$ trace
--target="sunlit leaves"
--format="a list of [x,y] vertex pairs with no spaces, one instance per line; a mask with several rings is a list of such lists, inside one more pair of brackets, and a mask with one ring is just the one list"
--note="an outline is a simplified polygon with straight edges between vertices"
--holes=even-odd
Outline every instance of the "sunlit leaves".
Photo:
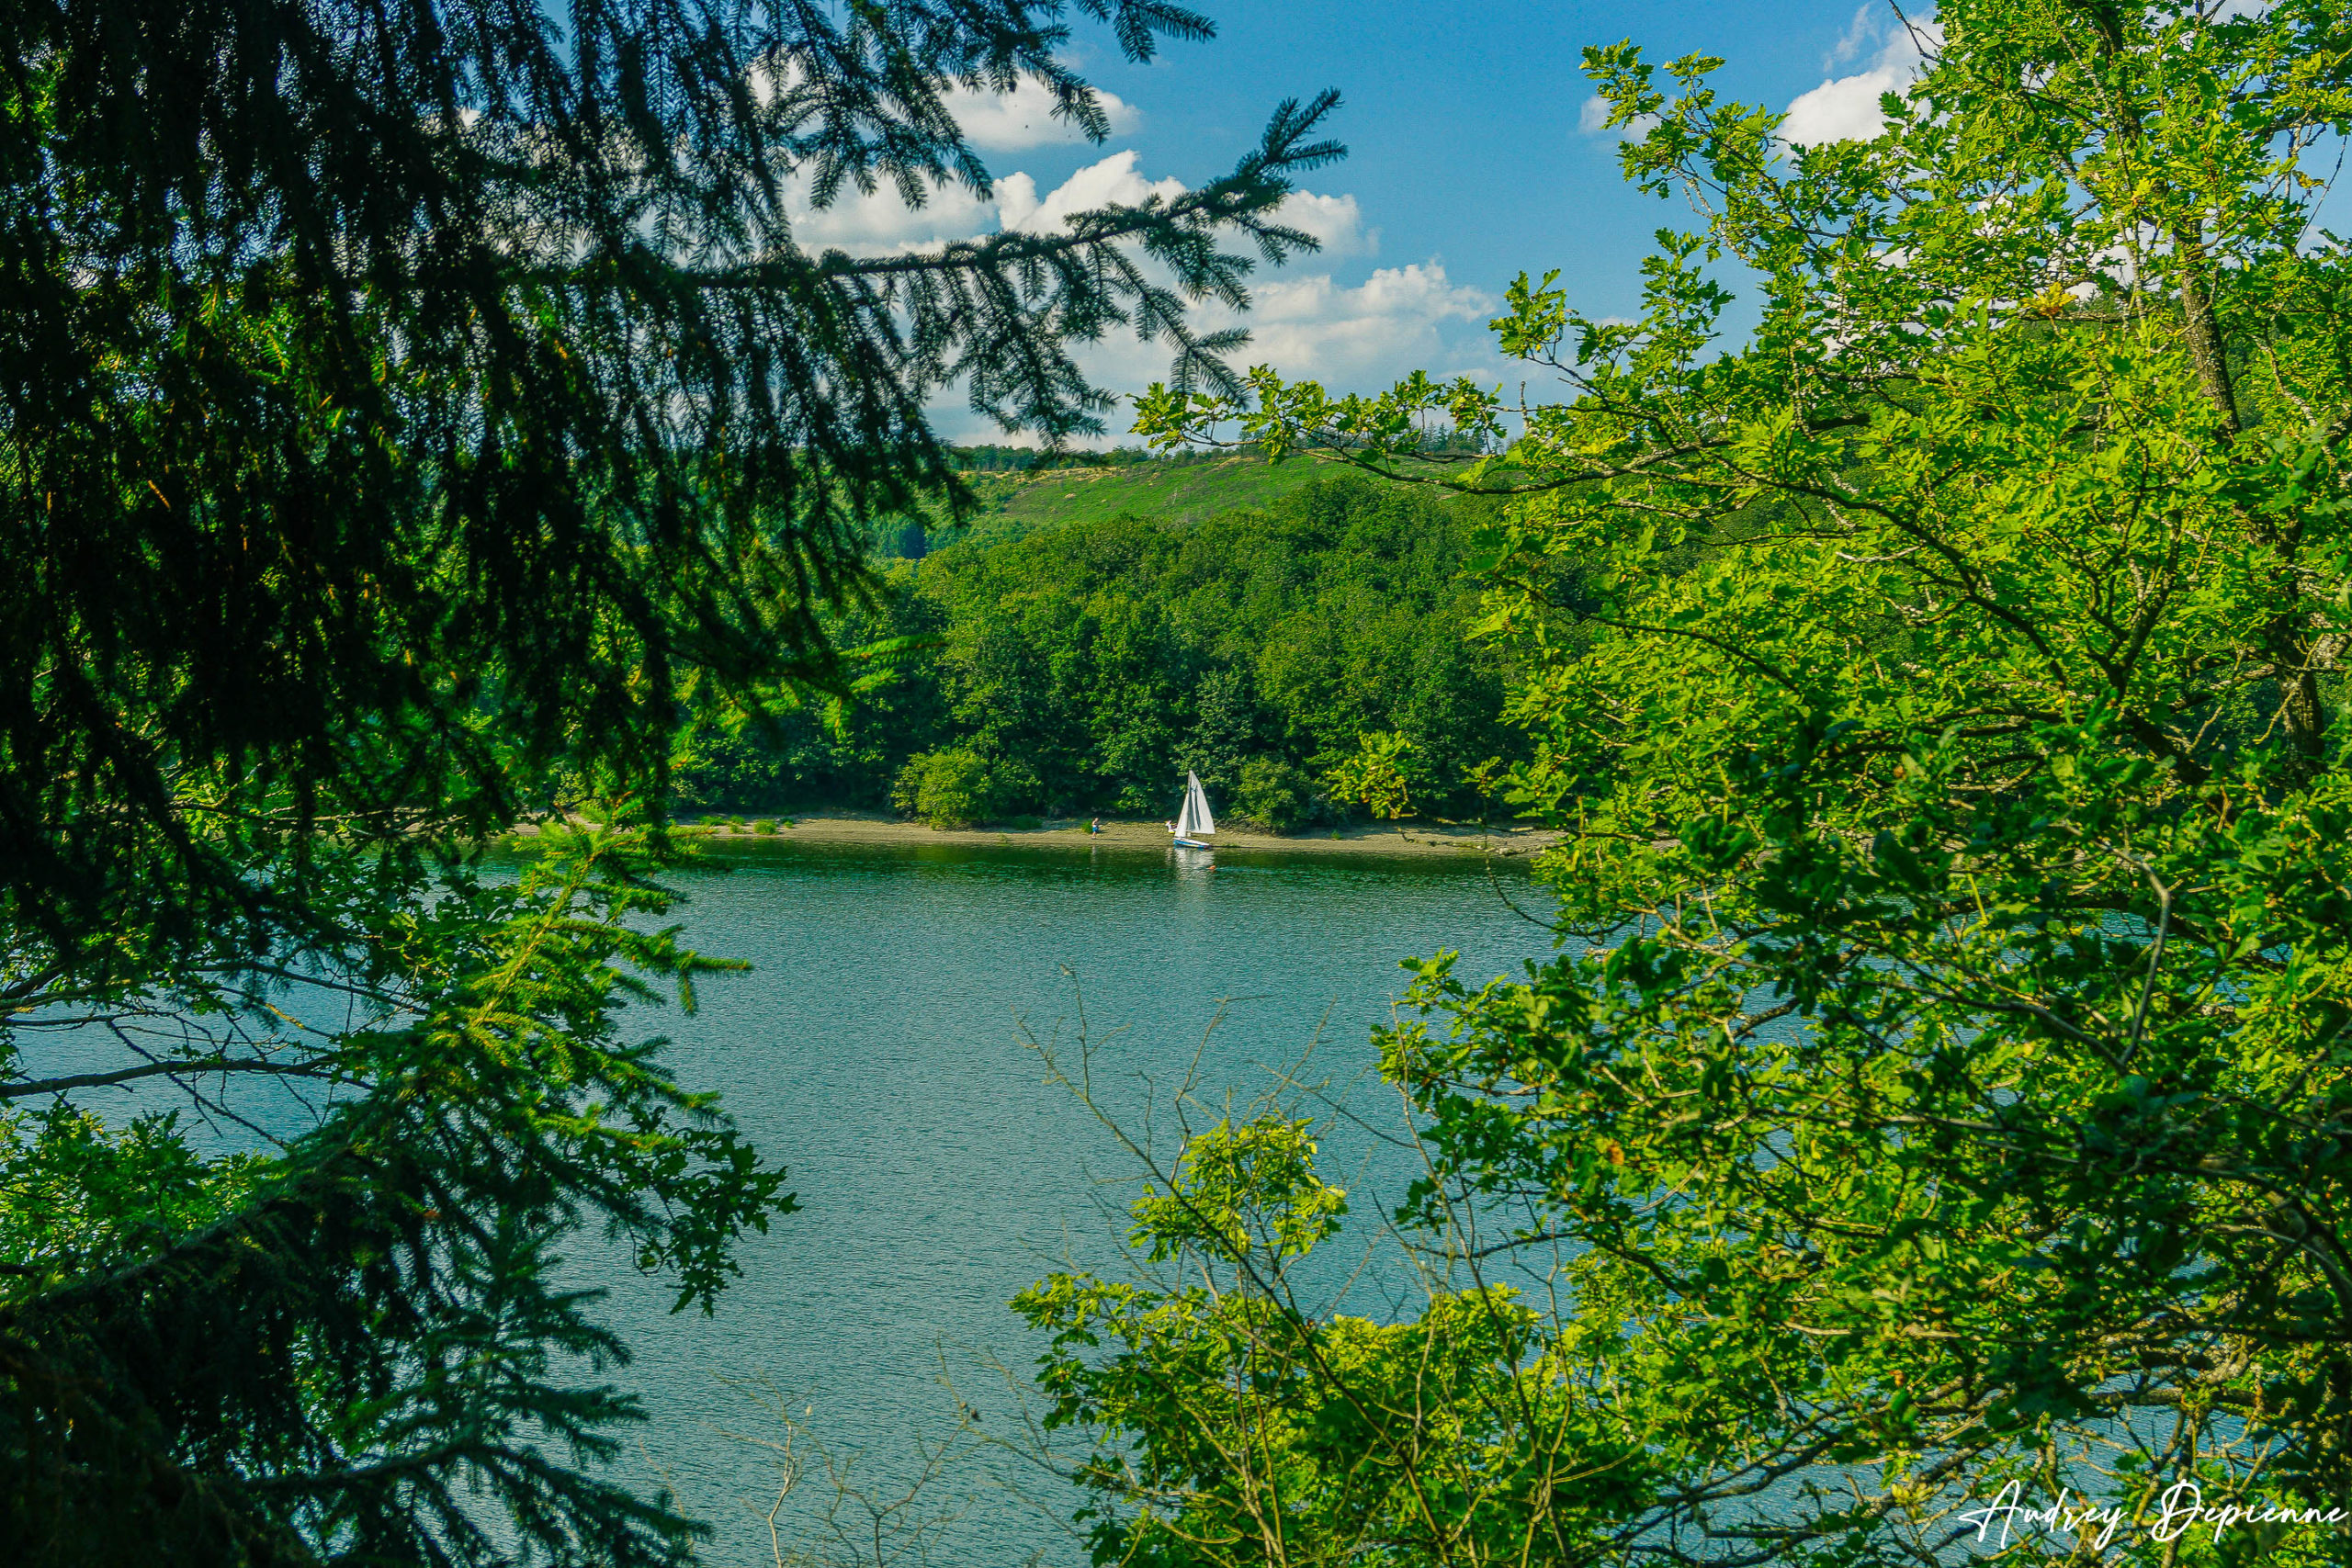
[[[1485,560],[1490,635],[1522,672],[1510,710],[1538,743],[1510,797],[1565,832],[1549,863],[1570,952],[1522,981],[1472,987],[1429,965],[1416,996],[1436,1017],[1385,1034],[1385,1065],[1423,1111],[1434,1168],[1408,1217],[1457,1244],[1466,1204],[1503,1205],[1564,1296],[1548,1343],[1611,1334],[1619,1417],[1653,1431],[1680,1500],[1624,1519],[1605,1545],[1696,1562],[1737,1535],[1761,1557],[1856,1562],[1932,1553],[1959,1498],[2015,1477],[2146,1507],[2165,1477],[2194,1476],[2212,1494],[2333,1497],[2347,1469],[2335,1328],[2352,1296],[2334,1237],[2350,1210],[2352,928],[2344,860],[2347,446],[2352,278],[2335,244],[2312,238],[2305,160],[2352,125],[2342,20],[2324,7],[1961,4],[1939,6],[1919,80],[1871,141],[1789,149],[1771,113],[1722,98],[1699,59],[1657,71],[1629,45],[1588,55],[1636,185],[1693,203],[1701,227],[1659,234],[1634,321],[1588,318],[1551,276],[1516,285],[1497,330],[1507,351],[1566,380],[1565,400],[1506,411],[1511,445],[1471,483],[1517,497]],[[1396,473],[1396,432],[1440,407],[1425,384],[1353,403],[1265,378],[1251,405],[1163,411],[1159,435],[1253,438]],[[1760,305],[1753,333],[1721,339],[1724,260]]]

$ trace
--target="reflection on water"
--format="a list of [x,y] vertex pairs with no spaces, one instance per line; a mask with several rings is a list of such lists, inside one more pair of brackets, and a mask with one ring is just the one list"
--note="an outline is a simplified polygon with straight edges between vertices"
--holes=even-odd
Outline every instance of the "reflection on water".
[[[1035,1352],[1004,1303],[1032,1280],[1066,1263],[1116,1268],[1117,1213],[1135,1193],[1133,1163],[1067,1090],[1048,1087],[1021,1032],[1074,1046],[1081,1002],[1102,1096],[1125,1123],[1167,1129],[1168,1098],[1198,1058],[1197,1101],[1213,1118],[1227,1092],[1253,1097],[1313,1050],[1302,1076],[1369,1119],[1396,1122],[1395,1100],[1377,1080],[1367,1034],[1406,984],[1398,959],[1455,948],[1465,976],[1484,978],[1550,953],[1550,936],[1506,907],[1476,863],[1144,852],[794,845],[747,846],[729,874],[690,878],[689,927],[697,948],[750,959],[755,971],[706,985],[699,1016],[664,1019],[683,1080],[723,1091],[728,1107],[766,1154],[787,1162],[805,1209],[746,1247],[743,1275],[711,1318],[667,1316],[662,1291],[605,1264],[613,1311],[639,1358],[622,1379],[642,1392],[653,1419],[645,1439],[689,1506],[721,1528],[710,1562],[768,1561],[767,1531],[743,1502],[769,1487],[766,1456],[716,1432],[760,1423],[715,1380],[760,1376],[808,1400],[815,1435],[876,1477],[906,1472],[911,1436],[951,1425],[940,1356],[999,1427],[1011,1413],[1006,1394],[969,1371],[984,1350],[1023,1371]],[[1410,1176],[1393,1149],[1341,1123],[1324,1137],[1326,1176],[1349,1185],[1360,1217],[1390,1206]],[[1046,1526],[1008,1500],[989,1497],[949,1535],[945,1561],[1013,1562],[1052,1540]],[[1521,877],[1503,885],[1523,905],[1530,892]],[[1048,1560],[1081,1561],[1065,1542]]]

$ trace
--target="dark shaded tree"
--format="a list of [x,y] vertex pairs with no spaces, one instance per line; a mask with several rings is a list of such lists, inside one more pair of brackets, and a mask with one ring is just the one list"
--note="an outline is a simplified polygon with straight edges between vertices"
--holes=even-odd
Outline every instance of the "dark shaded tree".
[[[1106,23],[1131,59],[1210,30],[1204,17],[1145,0],[897,0],[843,9],[684,1],[32,0],[0,10],[0,1103],[49,1107],[6,1122],[0,1157],[0,1547],[26,1562],[671,1562],[687,1550],[688,1522],[588,1472],[629,1402],[562,1377],[624,1354],[546,1274],[562,1235],[598,1222],[706,1307],[727,1276],[729,1243],[792,1201],[708,1102],[672,1081],[626,1010],[712,966],[669,934],[649,935],[674,739],[687,715],[758,715],[850,683],[820,616],[868,592],[861,548],[874,519],[969,503],[922,407],[958,381],[978,409],[1055,440],[1095,429],[1106,400],[1075,368],[1072,346],[1125,328],[1170,344],[1178,378],[1223,386],[1232,336],[1192,333],[1187,300],[1242,302],[1249,268],[1309,243],[1272,218],[1295,172],[1338,154],[1314,130],[1334,99],[1286,105],[1231,175],[1184,195],[913,255],[860,257],[797,243],[789,201],[989,182],[949,111],[948,91],[1043,83],[1068,120],[1100,137],[1098,100],[1062,62],[1073,15]],[[520,886],[485,888],[464,869],[469,845],[526,816],[634,796],[639,824],[550,832]],[[170,1084],[215,1122],[246,1122],[253,1153],[202,1156],[168,1115],[106,1122],[70,1096]],[[318,1091],[299,1125],[253,1120],[232,1086],[265,1081]]]

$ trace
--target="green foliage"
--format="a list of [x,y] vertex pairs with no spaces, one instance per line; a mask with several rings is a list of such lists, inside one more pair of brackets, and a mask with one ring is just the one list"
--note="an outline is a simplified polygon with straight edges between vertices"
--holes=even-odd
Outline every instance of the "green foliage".
[[[318,822],[407,844],[426,826],[480,836],[571,777],[613,789],[662,781],[679,704],[758,706],[775,685],[836,676],[811,613],[858,592],[865,518],[973,504],[920,412],[931,392],[961,380],[975,409],[1056,440],[1100,429],[1104,398],[1076,370],[1069,347],[1122,323],[1171,345],[1183,379],[1224,385],[1234,333],[1193,334],[1184,299],[1244,303],[1251,259],[1220,248],[1232,236],[1272,262],[1314,243],[1272,218],[1295,175],[1340,154],[1313,133],[1337,96],[1285,105],[1232,172],[1170,200],[1094,210],[1066,232],[1007,231],[923,255],[814,254],[796,243],[781,191],[804,175],[820,206],[849,186],[989,186],[944,105],[948,91],[1044,84],[1057,116],[1091,137],[1107,131],[1097,97],[1062,60],[1065,6],[998,0],[867,11],[642,0],[583,6],[564,24],[544,7],[457,0],[401,6],[52,0],[0,18],[1,269],[17,281],[0,365],[10,527],[0,533],[0,572],[21,608],[0,639],[0,852],[13,869],[4,913],[62,946],[147,904],[195,941],[220,919],[275,919],[220,821]],[[1205,37],[1204,19],[1164,4],[1077,0],[1142,58],[1161,33]]]
[[[7,1122],[0,1163],[10,1197],[0,1229],[10,1270],[0,1321],[15,1396],[0,1406],[0,1509],[23,1562],[176,1560],[307,1562],[350,1551],[394,1561],[469,1561],[500,1550],[481,1509],[540,1555],[565,1557],[593,1520],[601,1561],[667,1562],[697,1532],[668,1507],[549,1460],[549,1448],[584,1461],[617,1451],[609,1427],[642,1417],[609,1386],[565,1387],[550,1378],[567,1361],[600,1371],[627,1353],[551,1276],[556,1239],[592,1218],[677,1286],[678,1304],[708,1308],[730,1273],[733,1237],[796,1207],[780,1170],[763,1166],[705,1096],[680,1089],[659,1066],[660,1043],[626,1032],[623,1007],[664,981],[691,1007],[695,976],[720,968],[651,920],[670,908],[639,835],[557,828],[516,883],[492,887],[463,874],[390,903],[367,866],[343,860],[353,949],[269,977],[225,950],[119,989],[31,988],[51,1028],[90,1015],[144,1031],[176,1024],[183,1043],[152,1070],[187,1080],[247,1069],[341,1088],[315,1130],[273,1154],[198,1161],[168,1117],[144,1117],[115,1134],[65,1103]],[[9,1100],[71,1088],[17,1072],[4,1085]]]
[[959,446],[952,450],[958,469],[969,472],[1016,472],[1082,468],[1106,468],[1124,467],[1154,460],[1151,454],[1143,448],[1124,447],[1102,451],[1080,450],[1055,452],[1035,448],[985,444]]
[[1138,464],[994,475],[974,481],[973,488],[980,510],[960,534],[945,534],[947,542],[1006,540],[1064,524],[1102,524],[1128,514],[1196,525],[1233,511],[1272,509],[1282,498],[1325,477],[1310,465],[1272,466],[1243,455],[1175,455]]
[[[1701,205],[1702,229],[1661,231],[1636,321],[1587,317],[1549,277],[1512,288],[1500,344],[1572,389],[1448,482],[1512,498],[1483,551],[1489,636],[1514,661],[1510,711],[1537,746],[1502,787],[1566,833],[1545,868],[1561,898],[1565,952],[1521,980],[1465,986],[1444,959],[1420,965],[1412,999],[1431,1015],[1382,1033],[1384,1069],[1418,1108],[1430,1173],[1397,1218],[1446,1280],[1514,1269],[1545,1307],[1487,1371],[1544,1364],[1592,1424],[1517,1428],[1559,1456],[1544,1495],[1455,1495],[1443,1539],[1385,1528],[1356,1561],[1529,1561],[1480,1544],[1482,1517],[1547,1561],[1914,1562],[1937,1559],[2005,1484],[2121,1510],[2109,1556],[2150,1564],[2342,1562],[2341,1529],[2308,1524],[2154,1534],[2169,1489],[2193,1483],[2207,1506],[2331,1507],[2352,1482],[2345,1233],[2352,1220],[2352,752],[2343,717],[2352,595],[2352,257],[2312,230],[2307,152],[2352,130],[2352,61],[2338,5],[1943,3],[1940,43],[1875,141],[1784,149],[1770,112],[1721,99],[1698,56],[1657,72],[1629,44],[1587,53],[1639,186]],[[1148,1322],[1080,1287],[1049,1387],[1155,1374],[1154,1397],[1069,1407],[1114,1428],[1087,1476],[1136,1540],[1159,1526],[1173,1481],[1118,1465],[1246,1429],[1226,1401],[1251,1364],[1172,1351],[1221,1301],[1150,1301]],[[1169,391],[1138,411],[1155,440],[1241,437],[1391,473],[1426,417],[1502,433],[1502,406],[1476,386],[1411,379],[1382,398],[1340,399],[1259,372],[1250,401]],[[1271,1534],[1165,1551],[1170,1562],[1335,1562],[1366,1540],[1299,1491]],[[1721,260],[1758,279],[1761,319],[1747,342],[1723,343]],[[1477,1454],[1410,1410],[1387,1429],[1432,1471]],[[1254,1336],[1304,1345],[1338,1326],[1302,1313]],[[1323,1396],[1273,1390],[1285,1418]]]
[[1315,781],[1306,770],[1280,758],[1250,757],[1240,762],[1238,785],[1228,811],[1237,818],[1276,833],[1288,833],[1312,821],[1316,806]]
[[1376,817],[1392,819],[1406,816],[1411,807],[1411,774],[1417,759],[1417,749],[1410,738],[1400,734],[1374,732],[1361,735],[1356,751],[1335,761],[1324,776],[1335,798],[1365,806]]
[[1323,1183],[1314,1171],[1315,1146],[1308,1124],[1264,1117],[1238,1128],[1225,1121],[1185,1145],[1168,1190],[1141,1198],[1132,1208],[1137,1226],[1129,1239],[1155,1262],[1165,1262],[1192,1247],[1221,1258],[1245,1256],[1259,1239],[1275,1261],[1304,1256],[1317,1242],[1334,1234],[1347,1210],[1344,1191]]
[[[772,729],[697,730],[680,776],[692,799],[883,805],[916,756],[967,747],[997,771],[985,812],[1166,814],[1187,767],[1243,818],[1289,830],[1327,809],[1309,770],[1316,757],[1354,750],[1364,729],[1408,737],[1406,772],[1415,798],[1442,810],[1478,811],[1479,796],[1460,782],[1472,761],[1515,750],[1501,722],[1504,680],[1497,659],[1464,640],[1479,612],[1476,588],[1462,580],[1477,528],[1468,507],[1449,507],[1351,480],[1324,481],[1280,497],[1268,512],[1229,512],[1192,526],[1131,515],[951,547],[891,572],[876,611],[843,619],[843,637],[924,639],[936,657],[904,656],[875,674],[832,728],[815,712],[788,716]],[[920,776],[895,792],[899,809],[913,810]]]
[[953,746],[912,757],[900,773],[892,789],[892,805],[938,829],[967,828],[1007,815],[1036,794],[1035,775],[1016,761],[989,758],[968,746]]
[[[1417,1316],[1388,1323],[1302,1311],[1295,1275],[1305,1256],[1337,1231],[1346,1196],[1316,1177],[1309,1124],[1274,1115],[1223,1123],[1189,1139],[1170,1177],[1133,1206],[1138,1284],[1057,1274],[1015,1299],[1013,1309],[1053,1338],[1038,1364],[1047,1431],[1074,1427],[1092,1436],[1094,1453],[1068,1473],[1091,1499],[1081,1514],[1096,1562],[1196,1565],[1563,1562],[1580,1514],[1640,1501],[1653,1480],[1639,1443],[1563,1375],[1562,1357],[1544,1349],[1539,1316],[1502,1286],[1433,1292]],[[1594,1473],[1577,1473],[1604,1449],[1612,1458]]]
[[[625,1011],[714,967],[661,924],[675,778],[802,726],[865,765],[841,703],[886,678],[910,638],[837,635],[874,610],[873,519],[972,515],[979,504],[922,411],[959,381],[977,410],[1054,443],[1098,430],[1106,402],[1070,355],[1121,325],[1170,346],[1179,380],[1229,386],[1233,333],[1194,333],[1186,299],[1244,307],[1249,272],[1313,243],[1273,220],[1295,174],[1340,154],[1315,132],[1337,96],[1283,105],[1229,175],[1182,195],[916,254],[816,254],[797,242],[785,194],[989,186],[951,114],[952,94],[1042,85],[1060,119],[1099,140],[1109,122],[1064,57],[1070,13],[1107,20],[1133,61],[1209,23],[1157,0],[977,0],[842,8],[622,0],[566,7],[458,0],[381,6],[291,0],[42,0],[0,8],[0,270],[10,281],[0,333],[0,1104],[47,1103],[0,1130],[0,1552],[25,1563],[676,1562],[697,1531],[669,1506],[595,1477],[635,1407],[606,1386],[566,1384],[627,1355],[554,1275],[564,1237],[596,1225],[705,1308],[729,1275],[731,1243],[792,1202],[707,1099],[673,1083]],[[250,1153],[206,1159],[168,1114],[100,1126],[74,1096],[160,1091],[254,1137]],[[233,1085],[273,1081],[319,1091],[315,1130],[283,1143],[240,1121]],[[469,857],[532,818],[534,863],[515,886],[485,886]],[[49,1076],[28,1044],[61,1040],[87,1070]]]
[[1046,807],[1161,814],[1188,766],[1222,795],[1238,787],[1240,764],[1253,756],[1300,765],[1372,728],[1407,733],[1438,762],[1505,750],[1498,665],[1463,641],[1476,612],[1473,591],[1460,581],[1467,527],[1450,512],[1415,497],[1340,482],[1295,491],[1266,513],[1232,513],[1188,528],[1131,517],[1045,532],[1000,548],[945,552],[927,562],[922,592],[944,604],[942,680],[953,720],[994,754],[1020,756],[1035,769]]
[[673,749],[673,785],[681,810],[696,811],[720,806],[767,810],[798,802],[828,802],[870,807],[886,804],[891,784],[910,754],[938,732],[945,705],[937,682],[926,674],[937,644],[938,607],[904,592],[904,580],[891,579],[870,604],[825,615],[824,626],[837,640],[843,686],[831,693],[785,691],[763,711],[713,715],[682,730]]
[[264,1163],[252,1156],[204,1162],[189,1152],[174,1111],[135,1117],[119,1130],[60,1098],[38,1111],[12,1113],[0,1122],[0,1178],[12,1200],[0,1213],[0,1253],[12,1259],[128,1256],[153,1238],[198,1231],[246,1200]]

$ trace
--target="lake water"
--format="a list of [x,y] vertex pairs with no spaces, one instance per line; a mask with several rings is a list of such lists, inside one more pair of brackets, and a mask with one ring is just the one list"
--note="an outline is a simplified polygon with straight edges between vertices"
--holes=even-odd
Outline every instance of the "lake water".
[[[651,1417],[638,1461],[663,1472],[689,1509],[719,1528],[707,1562],[770,1562],[766,1511],[775,1497],[772,1455],[749,1439],[782,1438],[783,1428],[728,1381],[767,1380],[857,1484],[893,1492],[917,1472],[917,1444],[955,1426],[942,1362],[992,1432],[1014,1424],[1015,1398],[987,1359],[1024,1371],[1037,1349],[1005,1303],[1065,1261],[1116,1271],[1120,1213],[1138,1190],[1136,1163],[1069,1090],[1049,1085],[1023,1029],[1074,1051],[1081,1001],[1102,1099],[1122,1123],[1140,1130],[1152,1106],[1167,1149],[1170,1099],[1197,1057],[1196,1119],[1214,1120],[1227,1091],[1246,1100],[1276,1088],[1286,1070],[1371,1123],[1396,1124],[1396,1100],[1377,1080],[1368,1035],[1407,985],[1398,959],[1455,949],[1465,977],[1486,978],[1551,953],[1551,935],[1504,902],[1539,912],[1546,904],[1520,874],[1491,879],[1476,861],[1218,854],[1216,871],[1178,865],[1172,852],[826,846],[777,841],[735,852],[729,874],[688,877],[690,941],[700,950],[749,959],[755,970],[706,984],[698,1016],[663,1018],[682,1081],[714,1090],[767,1156],[786,1163],[804,1209],[743,1246],[743,1273],[711,1317],[667,1314],[667,1293],[607,1258],[579,1255],[576,1265],[612,1291],[607,1311],[638,1354],[618,1379],[641,1393]],[[1001,1461],[959,1464],[926,1495],[960,1516],[935,1532],[935,1562],[1083,1561],[1046,1519],[996,1483],[1013,1482],[1066,1517],[1075,1500],[1035,1473]],[[1394,1147],[1337,1116],[1323,1143],[1325,1177],[1351,1187],[1359,1216],[1390,1204],[1411,1174]],[[818,1466],[779,1516],[787,1543],[822,1534],[816,1510],[832,1494]],[[1377,1314],[1360,1281],[1348,1309]]]
[[[1351,1226],[1378,1222],[1415,1173],[1408,1156],[1373,1131],[1401,1124],[1368,1041],[1408,981],[1398,960],[1454,949],[1462,976],[1479,981],[1552,953],[1546,899],[1514,868],[1490,874],[1476,859],[1217,852],[1214,871],[1197,855],[1114,849],[800,844],[786,839],[733,841],[714,852],[724,872],[683,874],[689,942],[755,967],[703,983],[698,1014],[641,1013],[640,1032],[670,1035],[673,1069],[685,1086],[713,1091],[768,1158],[786,1164],[803,1209],[741,1244],[742,1273],[710,1316],[669,1314],[670,1292],[592,1235],[572,1239],[571,1275],[609,1292],[602,1311],[636,1353],[614,1379],[641,1396],[650,1423],[628,1436],[628,1480],[666,1479],[688,1510],[718,1529],[704,1561],[743,1567],[774,1562],[765,1515],[777,1497],[771,1443],[786,1429],[742,1385],[770,1385],[854,1486],[888,1496],[921,1472],[919,1445],[956,1427],[950,1377],[992,1434],[1017,1427],[1019,1395],[992,1362],[1024,1377],[1038,1348],[1006,1303],[1035,1280],[1071,1264],[1122,1277],[1125,1207],[1139,1191],[1140,1168],[1083,1103],[1047,1077],[1024,1032],[1076,1058],[1081,1004],[1101,1105],[1164,1156],[1174,1151],[1173,1100],[1191,1072],[1195,1125],[1278,1091],[1322,1119],[1322,1172],[1351,1193]],[[1081,1563],[1084,1552],[1057,1530],[1078,1499],[1036,1471],[983,1452],[948,1467],[916,1513],[955,1513],[931,1532],[929,1562]],[[271,1080],[236,1080],[226,1096],[250,1125],[289,1136],[312,1123],[307,1099]],[[1308,1276],[1353,1314],[1380,1315],[1383,1271],[1358,1272],[1363,1249],[1334,1243]],[[823,1505],[839,1495],[815,1463],[776,1519],[785,1544],[824,1544]],[[103,1042],[60,1036],[41,1070],[76,1071]],[[160,1106],[171,1099],[160,1087],[94,1101],[111,1117]],[[191,1132],[207,1149],[249,1145],[243,1127],[198,1121]]]

